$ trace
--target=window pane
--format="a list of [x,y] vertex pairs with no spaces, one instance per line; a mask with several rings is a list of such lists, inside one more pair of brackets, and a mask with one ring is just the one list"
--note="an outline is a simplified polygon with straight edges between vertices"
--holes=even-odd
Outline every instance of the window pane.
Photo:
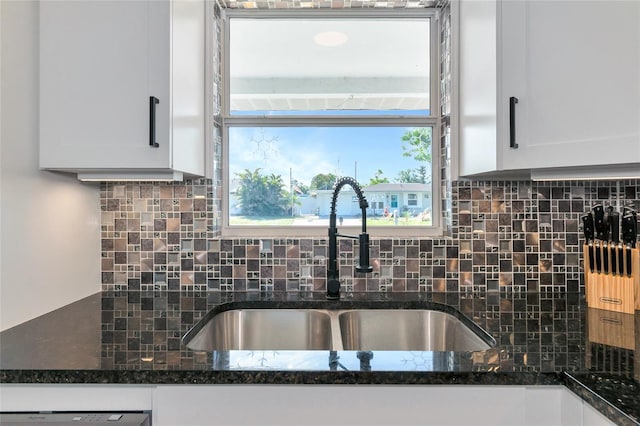
[[[368,226],[431,226],[432,193],[431,184],[431,153],[432,127],[314,127],[229,127],[229,225],[327,226],[333,185],[337,177],[352,176],[360,183],[370,206],[368,213]],[[351,188],[347,186],[342,190],[337,203],[337,212],[344,225],[360,224],[360,208]]]
[[230,114],[290,115],[297,114],[329,115],[334,112],[347,111],[374,115],[378,114],[429,115],[430,95],[430,60],[429,19],[259,19],[231,18],[230,23]]

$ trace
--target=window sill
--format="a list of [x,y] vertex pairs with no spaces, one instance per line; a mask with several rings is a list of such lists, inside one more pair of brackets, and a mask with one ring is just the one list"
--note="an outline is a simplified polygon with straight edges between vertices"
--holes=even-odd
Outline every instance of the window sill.
[[[321,226],[297,227],[282,227],[272,226],[268,227],[252,226],[227,226],[222,228],[221,238],[298,238],[302,237],[311,238],[328,238],[328,228]],[[378,227],[368,228],[367,233],[373,238],[418,238],[443,237],[444,233],[442,227],[425,227],[403,226],[398,226]],[[361,231],[360,227],[345,226],[339,228],[340,233],[347,235],[358,235]]]

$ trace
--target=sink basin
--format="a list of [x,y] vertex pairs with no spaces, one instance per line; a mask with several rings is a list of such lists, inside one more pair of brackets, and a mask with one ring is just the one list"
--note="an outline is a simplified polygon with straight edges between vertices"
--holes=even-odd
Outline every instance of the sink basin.
[[396,310],[376,309],[374,310],[356,310],[340,313],[338,317],[344,350],[388,350],[411,351],[452,351],[456,352],[486,350],[491,347],[470,328],[454,315],[436,310],[420,310],[402,309]]
[[486,350],[495,345],[495,341],[483,330],[456,310],[445,305],[432,304],[434,309],[333,309],[299,308],[293,309],[269,308],[233,309],[216,313],[212,312],[183,337],[183,343],[190,349],[200,351],[260,350],[281,350],[386,351],[444,351],[461,352]]
[[187,344],[190,349],[208,351],[217,350],[328,350],[332,347],[331,317],[326,313],[318,310],[298,309],[239,309],[221,312],[209,320]]

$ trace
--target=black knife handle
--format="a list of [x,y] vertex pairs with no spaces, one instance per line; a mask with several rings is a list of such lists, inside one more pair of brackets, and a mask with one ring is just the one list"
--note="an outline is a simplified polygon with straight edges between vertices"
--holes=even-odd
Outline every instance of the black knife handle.
[[626,256],[626,272],[628,277],[632,277],[632,249],[636,247],[637,231],[637,218],[635,210],[625,207],[621,222],[622,234],[622,239],[625,246]]
[[625,251],[624,246],[620,245],[618,247],[618,260],[619,258],[618,267],[618,272],[621,277],[624,273],[624,255]]
[[158,148],[159,144],[156,141],[156,106],[159,102],[159,99],[151,95],[150,100],[149,133],[149,144],[151,147]]
[[620,239],[619,234],[620,236],[620,214],[617,212],[611,212],[609,215],[609,224],[611,240],[616,244],[619,243]]
[[595,250],[595,255],[596,271],[599,273],[603,272],[602,271],[601,251],[601,247],[600,244],[595,244],[594,248]]
[[518,98],[512,96],[509,99],[509,112],[510,134],[510,148],[517,149],[518,145],[516,141],[516,105],[518,102]]
[[603,272],[606,274],[610,273],[609,272],[609,258],[608,254],[609,252],[609,248],[607,243],[605,240],[601,246],[603,251],[602,256],[603,254]]
[[626,213],[622,218],[622,239],[624,243],[631,246],[632,248],[636,248],[637,228],[637,221],[636,216],[632,213]]
[[603,240],[604,235],[605,231],[605,223],[604,218],[605,220],[604,208],[602,204],[598,204],[593,207],[593,212],[594,226],[596,234],[595,238],[598,239]]
[[617,262],[617,244],[613,243],[609,245],[609,246],[611,258],[611,271],[614,276],[616,275],[618,269]]
[[637,211],[633,208],[628,206],[624,206],[623,209],[623,214],[621,215],[625,216],[629,214],[636,216],[637,219]]
[[605,210],[604,218],[603,221],[604,229],[603,240],[605,241],[609,241],[611,236],[612,226],[611,219],[614,212],[614,208],[610,204]]
[[585,243],[588,247],[588,252],[587,252],[589,267],[590,272],[593,273],[594,271],[594,248],[593,244],[594,240],[594,229],[593,216],[591,212],[584,214],[581,218],[583,225],[583,231],[585,238]]
[[585,239],[587,243],[594,240],[594,225],[593,216],[591,213],[587,213],[581,217],[583,225],[583,232],[585,236]]

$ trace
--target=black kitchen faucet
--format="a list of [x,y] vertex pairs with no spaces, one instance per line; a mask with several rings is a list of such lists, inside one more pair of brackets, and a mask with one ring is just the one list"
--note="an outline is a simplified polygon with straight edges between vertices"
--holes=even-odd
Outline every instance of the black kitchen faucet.
[[[339,299],[340,295],[340,285],[337,261],[337,237],[356,239],[359,240],[360,253],[359,262],[355,269],[361,273],[370,273],[373,269],[369,262],[369,236],[366,232],[366,211],[368,204],[357,181],[350,177],[343,177],[335,183],[331,202],[330,215],[330,220],[328,232],[329,236],[329,259],[327,273],[327,299]],[[357,196],[361,210],[362,230],[359,236],[344,235],[339,233],[336,224],[336,207],[338,195],[343,186],[349,184],[354,190]]]

